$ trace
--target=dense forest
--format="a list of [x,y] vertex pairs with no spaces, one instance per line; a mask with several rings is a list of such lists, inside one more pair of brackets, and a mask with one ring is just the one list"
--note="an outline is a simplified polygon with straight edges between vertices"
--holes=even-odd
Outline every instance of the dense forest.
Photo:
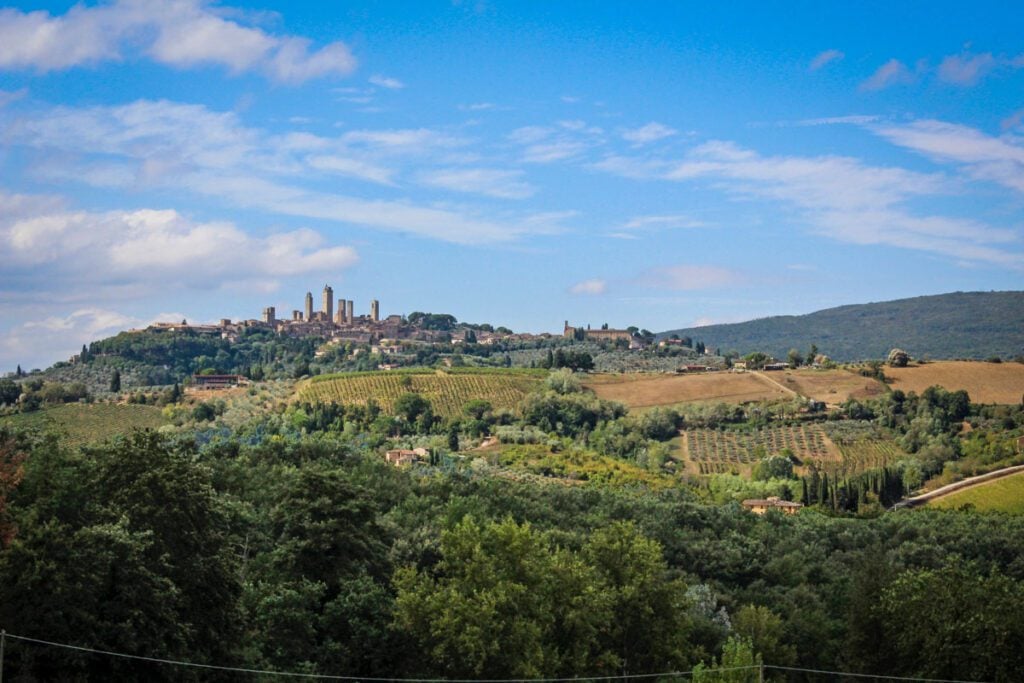
[[789,349],[815,344],[834,360],[844,362],[884,357],[893,346],[905,349],[914,357],[983,359],[994,356],[1013,358],[1024,354],[1024,292],[962,292],[832,308],[805,315],[768,317],[745,322],[666,331],[658,336],[679,335],[702,339],[710,347],[720,348],[724,352],[734,350],[741,355],[756,351],[763,351],[784,359]]
[[[176,425],[73,449],[46,431],[2,429],[0,446],[0,626],[18,636],[142,656],[252,669],[370,677],[510,678],[620,676],[694,670],[698,681],[758,679],[715,673],[729,666],[767,664],[770,680],[821,680],[808,669],[974,680],[1014,681],[1024,663],[1018,644],[1024,633],[1024,519],[969,511],[883,510],[884,497],[899,497],[906,476],[927,477],[954,462],[1002,463],[1024,424],[1022,408],[971,405],[966,394],[941,390],[856,402],[816,419],[867,422],[891,431],[911,456],[892,470],[866,470],[860,476],[795,477],[790,466],[774,472],[774,453],[744,489],[727,491],[674,473],[664,443],[683,426],[744,430],[786,416],[786,408],[761,405],[630,412],[582,390],[573,372],[562,368],[511,412],[473,400],[457,418],[440,419],[420,395],[406,394],[389,415],[375,405],[289,404],[229,428],[215,412],[169,404],[184,419]],[[211,678],[211,672],[53,648],[11,638],[6,641],[5,672],[13,680],[173,680]],[[773,491],[809,504],[798,516],[753,515],[734,502],[745,494]],[[427,445],[431,458],[410,468],[395,468],[381,457],[386,447]],[[509,444],[498,456],[470,449],[487,433]],[[532,448],[547,454],[544,466],[507,466]],[[958,432],[964,419],[977,426],[967,436]]]

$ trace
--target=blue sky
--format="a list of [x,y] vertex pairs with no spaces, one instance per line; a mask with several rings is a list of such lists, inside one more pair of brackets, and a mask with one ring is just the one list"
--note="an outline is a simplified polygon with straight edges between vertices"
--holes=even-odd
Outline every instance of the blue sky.
[[251,318],[269,304],[286,314],[327,283],[364,312],[376,297],[384,314],[424,310],[536,332],[560,330],[563,321],[658,330],[950,291],[1022,289],[1024,275],[1024,11],[1006,3],[882,3],[453,2],[221,3],[130,0],[107,3],[34,3],[0,8],[0,368],[48,366],[96,338],[159,319]]

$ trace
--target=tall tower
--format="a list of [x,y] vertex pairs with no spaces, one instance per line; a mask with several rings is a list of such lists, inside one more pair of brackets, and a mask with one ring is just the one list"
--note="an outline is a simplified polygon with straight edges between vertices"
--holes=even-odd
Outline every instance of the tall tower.
[[345,320],[345,306],[344,299],[337,299],[337,305],[334,322],[339,325],[344,324]]
[[353,300],[346,300],[346,318],[349,324],[354,323],[354,304]]
[[380,318],[379,313],[379,300],[372,300],[370,308],[371,310],[371,319],[375,322],[379,321]]
[[313,297],[311,292],[307,292],[305,298],[305,319],[307,322],[312,321],[313,315]]
[[322,295],[322,309],[324,313],[324,320],[329,323],[333,321],[333,305],[334,301],[333,296],[333,290],[330,286],[325,284]]
[[264,322],[274,327],[276,320],[276,312],[275,307],[272,306],[263,308],[263,322]]

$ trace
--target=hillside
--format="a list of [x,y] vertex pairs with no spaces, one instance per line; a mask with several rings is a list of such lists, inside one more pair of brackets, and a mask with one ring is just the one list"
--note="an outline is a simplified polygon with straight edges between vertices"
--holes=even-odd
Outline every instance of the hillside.
[[1009,359],[1024,353],[1024,291],[1003,292],[961,292],[831,308],[800,316],[776,316],[740,323],[671,330],[658,334],[661,338],[676,334],[702,341],[710,348],[719,348],[723,352],[735,350],[743,354],[758,350],[783,358],[792,347],[804,353],[812,343],[836,361],[849,361],[884,357],[892,347],[903,348],[914,357],[937,358],[985,358],[996,355]]
[[495,409],[512,409],[533,389],[540,384],[547,371],[466,368],[447,372],[420,369],[416,370],[387,372],[345,373],[318,376],[300,384],[296,393],[297,400],[304,401],[338,402],[344,404],[362,404],[371,398],[389,412],[395,400],[404,393],[415,392],[430,400],[436,414],[448,417],[459,415],[465,403],[471,400],[480,399],[489,401]]

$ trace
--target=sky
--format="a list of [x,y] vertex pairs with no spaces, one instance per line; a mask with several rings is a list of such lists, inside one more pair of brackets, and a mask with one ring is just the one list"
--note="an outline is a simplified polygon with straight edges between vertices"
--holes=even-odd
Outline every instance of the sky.
[[530,332],[561,331],[563,322],[663,330],[944,292],[1024,289],[1024,8],[1003,2],[514,2],[498,0],[213,3],[191,0],[5,4],[0,0],[0,371],[49,366],[95,339],[160,320],[256,319],[266,305],[286,316],[328,283],[361,314],[378,298],[383,315],[425,310]]

